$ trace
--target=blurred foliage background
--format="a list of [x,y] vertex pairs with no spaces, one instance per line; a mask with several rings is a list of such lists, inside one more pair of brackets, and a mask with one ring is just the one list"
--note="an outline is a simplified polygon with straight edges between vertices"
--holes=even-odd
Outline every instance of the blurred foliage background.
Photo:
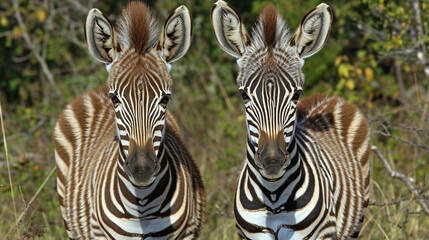
[[[428,84],[429,68],[428,48],[429,44],[429,0],[388,1],[384,0],[348,0],[344,1],[327,1],[334,11],[334,19],[329,40],[323,50],[306,61],[303,71],[306,77],[304,92],[308,96],[316,92],[339,95],[358,105],[368,118],[371,129],[371,144],[377,147],[395,171],[401,172],[411,179],[417,191],[412,194],[402,181],[392,178],[377,156],[372,153],[371,203],[367,210],[360,239],[429,239],[429,219],[416,200],[429,203],[429,88]],[[87,53],[83,32],[83,23],[89,8],[97,7],[113,21],[126,1],[100,0],[2,0],[0,6],[0,97],[5,129],[5,141],[1,138],[0,163],[0,227],[0,239],[29,239],[33,238],[66,239],[55,188],[55,175],[48,174],[55,165],[51,133],[59,114],[68,102],[88,89],[95,89],[106,81],[106,69]],[[245,155],[246,131],[243,108],[234,79],[238,73],[235,60],[220,49],[213,36],[209,16],[214,0],[192,0],[174,1],[147,1],[162,25],[171,11],[180,4],[185,4],[191,12],[193,23],[193,41],[188,54],[174,65],[171,74],[175,82],[173,90],[174,100],[169,108],[180,124],[185,142],[200,168],[206,185],[208,204],[208,218],[201,239],[238,239],[235,230],[232,207],[235,185]],[[304,1],[278,0],[273,2],[294,31],[305,14],[321,2],[314,0]],[[239,10],[247,27],[250,31],[259,13],[269,1],[251,1],[229,0],[228,2]],[[13,192],[17,215],[22,215],[16,229],[12,198]],[[9,180],[6,161],[9,157],[13,187]],[[9,150],[7,155],[4,146],[6,142]]]

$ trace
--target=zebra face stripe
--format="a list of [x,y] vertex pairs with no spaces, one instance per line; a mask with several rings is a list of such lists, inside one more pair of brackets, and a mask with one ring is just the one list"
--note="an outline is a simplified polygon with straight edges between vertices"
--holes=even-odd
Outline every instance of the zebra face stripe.
[[302,92],[303,77],[299,60],[291,49],[287,50],[271,49],[270,51],[262,49],[256,50],[249,49],[243,59],[238,78],[239,90],[243,98],[246,112],[246,121],[249,139],[248,144],[253,145],[247,148],[252,150],[253,159],[249,160],[254,166],[265,178],[273,180],[277,179],[283,175],[290,162],[290,158],[287,148],[292,139],[294,130],[296,111],[298,99]]
[[[159,152],[164,137],[165,129],[165,115],[168,102],[171,96],[170,90],[172,83],[167,68],[159,56],[155,51],[147,53],[143,56],[131,51],[124,54],[112,67],[108,80],[108,85],[110,89],[109,95],[111,99],[115,111],[117,130],[117,135],[120,141],[123,154],[125,155],[124,170],[130,178],[133,183],[138,186],[146,186],[152,183],[160,170],[160,165]],[[159,63],[157,66],[153,63]]]

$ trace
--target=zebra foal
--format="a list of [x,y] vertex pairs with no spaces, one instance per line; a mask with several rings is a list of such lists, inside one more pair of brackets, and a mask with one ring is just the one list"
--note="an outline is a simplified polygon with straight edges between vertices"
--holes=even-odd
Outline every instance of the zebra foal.
[[74,100],[65,108],[58,121],[54,130],[55,157],[57,165],[57,173],[58,191],[62,214],[69,239],[194,239],[198,237],[205,218],[205,193],[199,170],[182,142],[179,129],[174,119],[167,111],[167,104],[171,96],[172,80],[169,74],[171,63],[182,57],[189,48],[192,29],[190,16],[186,7],[180,6],[168,18],[160,35],[158,31],[156,21],[145,4],[141,2],[130,2],[122,11],[114,27],[106,17],[97,9],[90,10],[85,23],[85,33],[89,51],[96,59],[105,64],[108,72],[107,86],[100,88],[100,92],[89,91]]
[[238,12],[224,1],[220,0],[213,5],[211,16],[214,34],[218,43],[223,50],[236,58],[239,68],[237,83],[245,105],[247,132],[247,156],[239,178],[235,196],[234,209],[238,234],[244,239],[336,239],[357,238],[361,227],[365,210],[368,204],[369,194],[369,134],[367,122],[356,106],[338,97],[329,97],[322,94],[316,94],[300,100],[304,78],[302,71],[304,60],[319,51],[326,44],[332,20],[332,12],[328,5],[322,3],[305,15],[295,34],[291,34],[286,24],[273,5],[268,4],[262,12],[250,38],[246,31]]

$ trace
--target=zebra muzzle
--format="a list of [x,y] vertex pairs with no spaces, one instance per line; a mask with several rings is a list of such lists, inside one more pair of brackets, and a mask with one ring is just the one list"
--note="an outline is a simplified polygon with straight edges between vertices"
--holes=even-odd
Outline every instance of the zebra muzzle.
[[124,170],[127,174],[133,183],[138,186],[145,187],[151,184],[155,179],[160,169],[160,165],[153,148],[151,143],[145,145],[143,148],[139,147],[132,143],[130,145],[130,153],[127,158],[124,164]]
[[285,173],[286,167],[290,164],[291,160],[290,156],[286,149],[286,144],[282,134],[278,134],[276,138],[267,138],[264,133],[260,139],[261,145],[256,154],[255,160],[256,164],[260,167],[261,172],[266,178],[275,180],[281,177]]
[[287,167],[290,163],[291,159],[289,154],[287,154],[280,156],[272,157],[274,156],[262,156],[261,154],[257,154],[257,161],[258,161],[262,171],[262,173],[266,178],[271,179],[277,179],[283,176]]

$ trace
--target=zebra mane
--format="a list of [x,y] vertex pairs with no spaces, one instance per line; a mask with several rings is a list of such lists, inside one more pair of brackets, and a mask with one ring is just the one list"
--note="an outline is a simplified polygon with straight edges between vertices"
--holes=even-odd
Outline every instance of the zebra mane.
[[259,16],[258,20],[252,32],[252,42],[256,48],[266,48],[271,49],[277,47],[285,47],[289,43],[290,37],[290,31],[286,23],[281,16],[277,11],[274,5],[268,4],[263,10]]
[[134,1],[127,4],[127,6],[123,9],[121,14],[118,19],[116,26],[117,34],[122,47],[135,49],[138,52],[143,54],[150,48],[155,45],[158,39],[158,29],[156,20],[153,16],[151,12],[146,4],[142,2],[136,2]]

